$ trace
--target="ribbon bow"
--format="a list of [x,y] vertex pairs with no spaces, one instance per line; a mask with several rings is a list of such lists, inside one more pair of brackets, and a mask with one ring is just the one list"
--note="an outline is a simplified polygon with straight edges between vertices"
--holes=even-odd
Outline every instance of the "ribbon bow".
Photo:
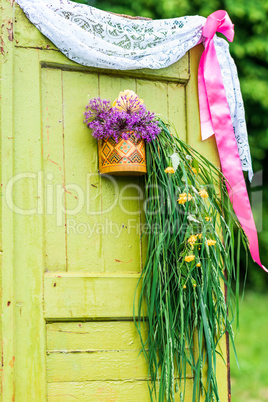
[[247,191],[236,141],[225,91],[222,79],[220,66],[218,61],[213,39],[216,32],[224,34],[228,41],[233,41],[234,35],[234,27],[226,11],[220,10],[213,13],[208,17],[204,26],[202,34],[205,39],[204,44],[205,48],[200,60],[198,75],[198,85],[200,112],[201,130],[202,141],[215,134],[222,171],[227,181],[227,190],[235,212],[240,223],[244,231],[248,238],[250,250],[253,260],[267,272],[268,270],[262,265],[260,260],[257,233]]

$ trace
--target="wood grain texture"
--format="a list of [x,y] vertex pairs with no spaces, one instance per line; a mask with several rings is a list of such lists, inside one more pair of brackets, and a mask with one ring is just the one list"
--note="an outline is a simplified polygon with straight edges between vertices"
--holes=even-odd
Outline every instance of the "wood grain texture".
[[16,353],[14,362],[16,375],[15,388],[17,400],[24,400],[25,396],[29,400],[35,400],[37,395],[40,395],[40,401],[46,400],[45,377],[45,330],[43,314],[43,272],[44,268],[43,239],[42,183],[39,175],[42,170],[41,148],[41,126],[40,111],[41,107],[39,54],[37,50],[30,58],[26,58],[23,49],[16,49],[15,55],[14,80],[16,87],[14,94],[14,108],[16,112],[14,118],[14,172],[16,181],[13,188],[13,197],[16,208],[14,216],[14,260],[15,274],[13,279],[15,287],[16,303],[15,319],[16,325],[15,340],[15,347]]
[[[69,323],[55,323],[47,324],[47,345],[48,349],[47,354],[47,373],[49,382],[74,382],[95,381],[142,380],[146,381],[148,377],[148,365],[142,351],[139,336],[133,322],[123,321],[110,322]],[[186,377],[191,378],[192,374],[189,365],[186,371]],[[143,336],[146,336],[146,326],[143,330]]]
[[[73,382],[96,381],[107,381],[111,380],[115,381],[128,380],[142,380],[147,381],[148,377],[148,364],[144,356],[141,351],[117,350],[112,351],[102,350],[104,351],[63,353],[48,353],[47,358],[47,378],[48,382]],[[191,371],[187,365],[186,377],[191,378]]]
[[[106,381],[76,382],[68,382],[48,383],[48,402],[71,402],[75,401],[88,402],[98,401],[101,402],[150,402],[151,400],[149,394],[148,386],[146,381],[125,380],[123,381]],[[188,379],[187,378],[185,386],[187,395],[191,395],[192,391],[192,380]],[[179,392],[175,394],[175,402],[180,402]],[[185,402],[191,401],[190,396]]]
[[56,46],[39,31],[26,17],[24,13],[20,7],[16,3],[15,8],[15,16],[14,35],[17,47],[34,48],[44,49],[49,50],[53,50],[51,49],[57,50]]
[[[1,190],[0,205],[0,289],[3,289],[2,273],[3,271],[3,231],[2,233],[3,226],[2,222],[3,218],[2,211],[3,213],[3,201],[2,192]],[[3,298],[2,291],[0,293],[0,340],[4,339],[3,338],[2,313],[3,309]],[[0,102],[0,143],[3,143],[2,133],[4,128],[2,122],[3,121],[2,116],[2,105]],[[1,36],[3,39],[3,12],[2,1],[0,0],[0,16]],[[2,146],[0,146],[0,158],[1,162],[0,171],[0,179],[1,185],[3,182],[2,162],[4,159],[2,156]],[[0,99],[3,99],[3,93],[2,80],[0,80]],[[0,61],[0,77],[2,77],[3,66],[2,57]],[[0,344],[0,355],[3,356],[3,346],[1,341]],[[3,372],[1,368],[0,373],[0,383],[2,389],[2,379],[3,381],[2,374]],[[2,401],[2,397],[0,393],[0,402]],[[7,100],[5,97],[5,101]]]
[[44,235],[45,269],[50,271],[55,270],[67,270],[66,254],[67,254],[66,246],[65,225],[61,223],[62,217],[62,206],[65,206],[64,178],[65,176],[63,136],[62,93],[61,70],[42,68],[41,73],[42,129],[42,154],[44,171],[43,178],[44,200]]
[[170,128],[171,128],[171,133],[178,136],[182,140],[186,141],[186,135],[187,125],[186,121],[187,115],[186,94],[186,90],[187,86],[177,83],[173,83],[169,82],[167,90],[168,102],[168,109],[167,116],[169,120],[172,124]]
[[[102,177],[102,213],[103,225],[109,227],[103,238],[103,243],[104,263],[105,271],[130,271],[141,272],[140,245],[140,218],[139,201],[143,196],[140,191],[139,182],[139,177],[118,177],[112,178],[106,177]],[[100,98],[109,99],[113,102],[118,96],[120,91],[127,89],[136,91],[136,82],[134,78],[114,77],[104,76],[100,75],[99,90]]]
[[97,174],[98,166],[97,141],[91,135],[89,130],[83,122],[85,107],[89,99],[98,96],[98,75],[94,74],[85,74],[77,72],[62,71],[63,108],[64,132],[64,154],[65,176],[64,186],[66,201],[66,214],[65,218],[67,250],[67,262],[69,271],[103,271],[102,230],[98,231],[97,228],[103,228],[100,224],[101,219],[101,205],[100,180]]
[[[0,348],[1,354],[1,369],[0,373],[1,381],[1,390],[0,397],[2,401],[10,401],[14,398],[15,376],[14,362],[15,350],[15,326],[14,311],[15,307],[14,282],[14,214],[6,202],[1,203],[1,230],[3,234],[1,252],[3,252],[2,267],[0,274],[1,278],[1,294],[0,298],[1,302],[0,320],[1,336]],[[1,36],[0,79],[0,115],[1,155],[1,162],[0,166],[1,178],[1,191],[5,189],[13,175],[14,168],[13,164],[14,152],[14,114],[13,103],[14,99],[13,86],[14,78],[13,74],[14,68],[14,46],[13,42],[8,40],[8,29],[10,29],[13,23],[13,8],[11,4],[4,0],[0,0]]]
[[[139,335],[133,321],[103,321],[99,322],[75,322],[47,323],[47,351],[79,351],[114,350],[141,350],[141,345]],[[145,325],[142,329],[143,336],[146,337],[146,322]]]
[[55,273],[55,275],[45,275],[44,286],[44,312],[46,319],[52,320],[63,319],[77,319],[82,318],[86,319],[107,318],[114,318],[118,317],[133,318],[133,306],[134,296],[138,281],[139,274],[111,275],[99,275],[94,276],[90,274],[83,276],[81,272],[77,275],[60,273]]
[[200,44],[193,49],[189,50],[190,63],[191,79],[186,87],[187,120],[187,143],[193,147],[204,156],[217,166],[220,167],[219,157],[218,154],[217,147],[214,135],[208,139],[202,142],[201,135],[199,112],[198,87],[198,67],[200,58],[203,51],[203,45]]
[[48,382],[71,382],[96,381],[119,380],[131,379],[142,380],[147,380],[148,376],[148,365],[143,355],[136,351],[131,351],[124,350],[120,351],[104,351],[84,353],[50,353],[47,357],[47,378]]

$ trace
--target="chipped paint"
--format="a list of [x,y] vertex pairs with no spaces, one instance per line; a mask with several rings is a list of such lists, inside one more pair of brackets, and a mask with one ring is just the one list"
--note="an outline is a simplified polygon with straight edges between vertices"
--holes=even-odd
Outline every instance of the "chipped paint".
[[115,262],[119,263],[123,263],[127,264],[133,261],[132,260],[132,259],[128,261],[125,262],[117,259],[115,259]]
[[9,363],[9,366],[12,368],[14,368],[15,360],[15,356],[13,356]]
[[8,39],[9,41],[13,41],[14,38],[13,33],[13,22],[9,20],[7,23]]
[[4,44],[3,38],[1,36],[1,44],[0,48],[2,56],[4,56],[5,55]]

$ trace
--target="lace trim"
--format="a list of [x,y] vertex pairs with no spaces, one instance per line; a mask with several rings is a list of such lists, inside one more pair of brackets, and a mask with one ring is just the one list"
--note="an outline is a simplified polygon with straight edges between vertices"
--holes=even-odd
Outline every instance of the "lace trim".
[[[123,70],[148,68],[157,69],[169,66],[184,56],[187,51],[202,41],[202,28],[206,19],[199,16],[189,16],[178,18],[159,20],[132,20],[88,6],[71,2],[67,0],[56,0],[52,2],[47,0],[16,0],[32,23],[47,37],[70,59],[82,65],[102,68]],[[214,41],[229,105],[243,171],[248,171],[250,181],[253,175],[250,152],[247,133],[244,108],[236,67],[230,55],[228,42],[215,36]]]

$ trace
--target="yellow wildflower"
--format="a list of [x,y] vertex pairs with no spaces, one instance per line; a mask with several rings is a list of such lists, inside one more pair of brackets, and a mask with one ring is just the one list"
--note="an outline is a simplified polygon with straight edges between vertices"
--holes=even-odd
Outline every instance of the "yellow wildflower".
[[193,286],[194,287],[198,286],[194,283]]
[[185,286],[184,284],[183,289],[186,289],[186,285]]
[[187,241],[187,242],[191,244],[191,246],[193,246],[197,240],[198,235],[191,235]]
[[199,240],[200,239],[202,238],[202,234],[201,232],[198,236]]
[[201,263],[197,263],[196,266],[197,267],[201,267]]
[[179,195],[179,199],[177,200],[179,204],[184,204],[187,202],[185,201],[190,201],[193,197],[192,198],[191,194],[188,193],[188,195],[185,193],[183,193]]
[[199,195],[203,198],[208,198],[208,194],[206,190],[201,190],[200,192],[199,190]]
[[193,173],[197,175],[198,174],[201,172],[199,168],[197,172],[197,169],[193,167],[192,168]]
[[188,255],[190,256],[187,256],[183,259],[187,262],[190,262],[194,260],[195,258],[195,256],[193,255]]
[[211,217],[207,217],[209,216],[205,217],[205,219],[207,222],[211,221]]
[[216,241],[211,239],[208,239],[207,241],[207,245],[210,246],[214,246],[216,243]]
[[175,172],[174,168],[172,167],[167,167],[164,172],[170,174],[174,174]]

